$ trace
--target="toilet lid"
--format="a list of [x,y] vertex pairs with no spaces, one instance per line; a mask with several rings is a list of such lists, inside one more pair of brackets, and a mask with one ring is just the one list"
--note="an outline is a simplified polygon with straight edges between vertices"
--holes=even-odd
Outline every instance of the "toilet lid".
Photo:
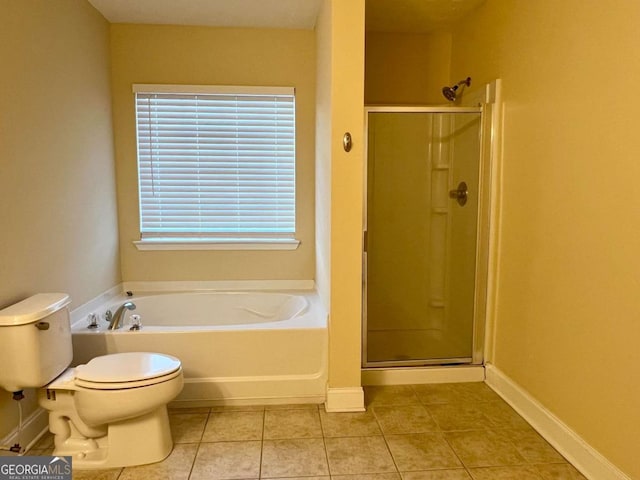
[[98,383],[111,383],[134,382],[165,376],[180,369],[182,363],[177,358],[168,355],[153,353],[137,352],[112,354],[98,357],[91,360],[86,364],[76,367],[75,379]]

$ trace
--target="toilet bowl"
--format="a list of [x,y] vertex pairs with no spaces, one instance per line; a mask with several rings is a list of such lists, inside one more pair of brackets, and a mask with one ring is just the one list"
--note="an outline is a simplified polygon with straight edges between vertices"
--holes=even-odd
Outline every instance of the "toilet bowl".
[[0,311],[0,387],[13,393],[16,400],[23,398],[23,389],[38,388],[39,405],[49,411],[49,429],[54,435],[54,456],[73,456],[73,469],[99,469],[147,464],[161,461],[169,455],[173,446],[166,405],[179,394],[183,386],[183,375],[180,360],[169,355],[143,352],[113,354],[94,358],[85,365],[69,368],[73,356],[68,306],[70,297],[62,292],[35,295]]
[[131,466],[161,461],[171,452],[172,444],[166,405],[179,394],[183,386],[183,376],[180,361],[174,357],[155,353],[138,352],[114,354],[94,358],[85,365],[67,369],[39,392],[39,404],[49,412],[49,427],[54,436],[54,456],[72,456],[74,467],[86,469]]

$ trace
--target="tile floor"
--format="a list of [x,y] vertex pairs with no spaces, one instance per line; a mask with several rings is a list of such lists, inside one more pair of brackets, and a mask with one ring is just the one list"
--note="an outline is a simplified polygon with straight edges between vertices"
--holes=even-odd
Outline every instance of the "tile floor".
[[[365,387],[367,411],[363,413],[326,413],[320,405],[305,405],[171,409],[170,416],[175,446],[170,456],[162,462],[145,466],[99,471],[75,471],[73,479],[120,480],[240,480],[278,478],[319,480],[587,480],[574,468],[484,383]],[[46,435],[29,454],[50,455],[52,447],[52,436]]]

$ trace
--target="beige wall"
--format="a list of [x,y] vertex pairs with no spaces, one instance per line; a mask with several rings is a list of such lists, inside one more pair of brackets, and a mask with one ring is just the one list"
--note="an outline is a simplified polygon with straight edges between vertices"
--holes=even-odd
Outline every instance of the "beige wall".
[[[361,280],[364,137],[363,113],[364,83],[364,0],[345,2],[337,0],[323,0],[316,27],[317,55],[316,175],[317,181],[316,216],[317,282],[318,290],[329,310],[329,388],[351,388],[360,386],[361,322]],[[347,130],[353,135],[353,150],[348,154],[342,149],[342,137]]]
[[[0,82],[0,217],[3,226],[0,238],[0,308],[39,292],[61,291],[71,294],[74,306],[78,306],[120,282],[118,254],[109,76],[108,23],[85,0],[61,0],[54,3],[47,0],[0,0],[0,56],[2,67]],[[17,408],[8,393],[0,392],[0,439],[17,425]],[[34,393],[28,392],[25,416],[35,409]]]
[[[124,25],[111,25],[112,84],[117,171],[121,261],[123,281],[270,279],[312,279],[314,275],[314,153],[315,81],[315,36],[313,31],[294,30],[230,29],[203,27]],[[296,142],[297,166],[296,235],[302,243],[296,251],[138,251],[131,242],[139,238],[139,228],[134,104],[131,86],[135,83],[293,86],[296,90],[297,123]]]
[[438,32],[427,34],[411,34],[376,32],[366,32],[365,100],[365,104],[439,104],[446,103],[441,93],[442,87],[449,83],[451,52],[451,34],[447,32]]
[[[329,387],[360,387],[362,250],[362,226],[364,151],[364,0],[331,0],[331,202],[330,211],[331,225],[330,242],[331,262],[329,350]],[[343,150],[342,140],[344,132],[351,132],[353,139],[353,149],[348,153]]]
[[453,32],[452,81],[470,74],[477,85],[497,77],[503,78],[504,118],[501,249],[496,320],[495,365],[518,383],[572,429],[632,478],[640,478],[640,463],[637,456],[640,427],[640,381],[638,376],[640,327],[640,256],[638,252],[640,202],[633,186],[640,173],[640,137],[638,133],[640,50],[638,39],[640,3],[632,0],[601,2],[538,0],[491,0]]
[[332,92],[331,83],[332,69],[331,0],[323,0],[321,6],[316,23],[316,57],[317,61],[316,74],[316,145],[315,162],[316,196],[315,200],[316,244],[316,288],[326,308],[330,308],[331,245],[331,145],[332,123]]

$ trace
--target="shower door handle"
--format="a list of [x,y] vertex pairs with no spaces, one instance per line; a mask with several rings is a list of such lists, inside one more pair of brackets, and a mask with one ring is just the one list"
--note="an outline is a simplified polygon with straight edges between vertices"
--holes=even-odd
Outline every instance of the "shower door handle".
[[460,182],[457,188],[449,191],[449,197],[456,200],[460,206],[464,206],[466,204],[468,196],[468,188],[466,182]]

